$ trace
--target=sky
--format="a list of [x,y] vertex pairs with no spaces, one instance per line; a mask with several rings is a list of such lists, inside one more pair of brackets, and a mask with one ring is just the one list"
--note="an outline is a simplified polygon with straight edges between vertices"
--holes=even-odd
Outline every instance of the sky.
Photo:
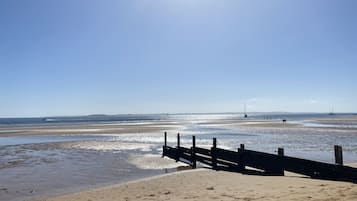
[[297,112],[330,112],[334,107],[334,112],[357,112],[357,11],[357,0],[290,0],[251,0],[247,1],[233,0],[90,0],[0,0],[0,117],[18,117],[105,114],[215,112],[242,112],[245,103],[249,112],[269,112],[274,111]]

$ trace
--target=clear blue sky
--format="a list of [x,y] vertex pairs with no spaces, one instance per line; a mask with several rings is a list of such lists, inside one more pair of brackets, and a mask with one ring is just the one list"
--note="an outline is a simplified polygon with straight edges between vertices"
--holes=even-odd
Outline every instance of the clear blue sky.
[[298,0],[292,1],[280,0],[262,1],[215,0],[107,0],[103,1],[97,0],[0,0],[0,117],[29,116],[72,115],[92,114],[200,112],[238,112],[243,110],[243,103],[247,103],[248,111],[329,112],[333,104],[336,112],[357,112],[357,0],[334,1],[326,0]]

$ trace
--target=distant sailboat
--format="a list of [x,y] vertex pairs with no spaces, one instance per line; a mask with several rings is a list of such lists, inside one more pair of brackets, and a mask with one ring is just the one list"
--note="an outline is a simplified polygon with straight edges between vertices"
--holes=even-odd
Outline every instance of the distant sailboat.
[[335,115],[334,111],[334,107],[333,105],[329,114],[330,115]]
[[246,103],[244,103],[244,118],[248,118],[248,116],[246,112]]

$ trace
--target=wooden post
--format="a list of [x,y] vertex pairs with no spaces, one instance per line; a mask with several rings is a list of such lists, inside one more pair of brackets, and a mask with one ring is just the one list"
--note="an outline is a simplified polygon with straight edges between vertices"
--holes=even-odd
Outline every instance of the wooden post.
[[279,160],[277,166],[278,166],[277,169],[277,174],[283,176],[284,176],[284,164],[283,166],[284,160],[283,162],[284,158],[283,160],[284,154],[284,149],[282,148],[278,148],[278,152]]
[[164,145],[166,148],[167,144],[167,132],[164,132]]
[[216,138],[213,138],[213,147],[211,149],[212,165],[212,168],[215,169],[217,169],[217,159],[216,154],[217,142]]
[[283,157],[284,155],[284,149],[282,148],[278,148],[278,156],[279,156]]
[[162,156],[163,158],[166,154],[167,140],[167,132],[164,132],[164,144],[163,149]]
[[176,162],[178,162],[180,157],[180,135],[178,132],[177,137],[177,151],[176,158]]
[[191,156],[192,168],[194,168],[195,170],[196,166],[196,162],[195,151],[196,143],[195,136],[192,136],[192,143],[191,152]]
[[335,160],[335,164],[338,165],[343,165],[343,157],[342,146],[336,145],[334,146]]
[[238,167],[240,171],[244,171],[245,170],[244,155],[244,151],[245,147],[244,144],[240,144],[240,148],[238,148],[239,155],[238,166]]

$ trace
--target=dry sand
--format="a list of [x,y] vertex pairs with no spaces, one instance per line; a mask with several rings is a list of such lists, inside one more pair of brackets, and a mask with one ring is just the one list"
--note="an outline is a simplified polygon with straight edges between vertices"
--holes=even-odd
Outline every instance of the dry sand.
[[183,200],[187,201],[202,200],[220,200],[224,201],[243,200],[309,200],[357,200],[357,185],[352,183],[309,179],[290,174],[287,176],[263,176],[243,175],[239,173],[235,173],[220,171],[216,171],[205,169],[192,170],[179,172],[157,177],[135,181],[123,184],[117,185],[55,197],[40,199],[36,201],[131,201],[129,200],[144,201],[150,200],[161,201],[167,200],[176,201]]

